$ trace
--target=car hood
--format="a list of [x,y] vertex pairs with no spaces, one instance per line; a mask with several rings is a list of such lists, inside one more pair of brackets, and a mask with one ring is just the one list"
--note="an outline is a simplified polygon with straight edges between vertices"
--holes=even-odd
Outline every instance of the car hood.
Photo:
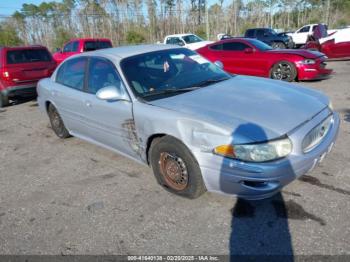
[[213,41],[203,41],[194,43],[188,44],[186,44],[185,48],[186,47],[192,50],[198,49],[207,45],[213,43]]
[[307,121],[328,106],[329,99],[318,91],[313,90],[275,80],[264,79],[255,77],[235,76],[232,79],[186,93],[148,102],[152,105],[176,111],[201,121],[205,121],[223,127],[233,134],[236,134],[238,129],[244,132],[243,136],[252,141],[261,141],[278,138],[286,134]]
[[314,59],[319,57],[324,56],[324,54],[320,52],[316,51],[305,50],[297,49],[299,50],[285,49],[272,49],[274,50],[269,50],[265,52],[276,54],[285,54],[296,55],[301,56],[308,59]]

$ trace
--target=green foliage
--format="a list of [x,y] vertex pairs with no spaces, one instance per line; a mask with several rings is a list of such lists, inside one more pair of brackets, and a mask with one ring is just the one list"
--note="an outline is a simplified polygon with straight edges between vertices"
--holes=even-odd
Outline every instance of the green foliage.
[[195,32],[195,34],[202,38],[202,39],[206,39],[207,38],[205,29],[203,27],[199,27]]
[[62,48],[63,45],[71,39],[74,38],[74,34],[72,32],[65,29],[61,27],[57,29],[56,30],[56,36],[53,43],[54,48]]
[[16,30],[10,25],[6,23],[1,25],[0,26],[0,46],[16,46],[22,44],[22,40],[18,37]]
[[126,39],[127,43],[131,44],[135,44],[144,43],[146,40],[143,34],[137,32],[132,30],[133,31],[128,31],[126,35]]
[[335,25],[336,28],[341,28],[346,26],[350,24],[349,19],[341,19],[337,21]]

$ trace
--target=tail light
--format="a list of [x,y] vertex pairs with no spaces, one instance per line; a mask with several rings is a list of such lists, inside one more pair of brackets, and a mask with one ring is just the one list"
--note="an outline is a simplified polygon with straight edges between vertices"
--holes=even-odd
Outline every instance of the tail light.
[[8,81],[10,80],[10,76],[9,72],[5,69],[1,69],[0,72],[0,76],[3,80]]

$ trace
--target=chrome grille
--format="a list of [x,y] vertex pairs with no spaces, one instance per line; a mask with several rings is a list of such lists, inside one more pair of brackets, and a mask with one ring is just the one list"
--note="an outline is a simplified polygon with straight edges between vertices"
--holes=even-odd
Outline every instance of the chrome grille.
[[317,126],[310,131],[305,137],[303,140],[302,144],[303,152],[305,153],[310,151],[319,144],[322,140],[327,134],[330,128],[333,117],[331,114],[329,117],[328,117]]

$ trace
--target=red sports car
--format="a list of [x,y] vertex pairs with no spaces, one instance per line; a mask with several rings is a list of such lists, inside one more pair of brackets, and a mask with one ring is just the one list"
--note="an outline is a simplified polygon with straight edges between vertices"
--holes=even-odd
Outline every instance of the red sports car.
[[269,77],[275,79],[287,81],[300,80],[311,80],[327,78],[332,73],[332,69],[326,69],[326,62],[327,57],[322,53],[314,51],[302,50],[278,49],[274,49],[259,40],[247,38],[232,38],[213,43],[196,50],[200,54],[212,62],[221,62],[225,71],[236,74],[249,75],[264,77]]

